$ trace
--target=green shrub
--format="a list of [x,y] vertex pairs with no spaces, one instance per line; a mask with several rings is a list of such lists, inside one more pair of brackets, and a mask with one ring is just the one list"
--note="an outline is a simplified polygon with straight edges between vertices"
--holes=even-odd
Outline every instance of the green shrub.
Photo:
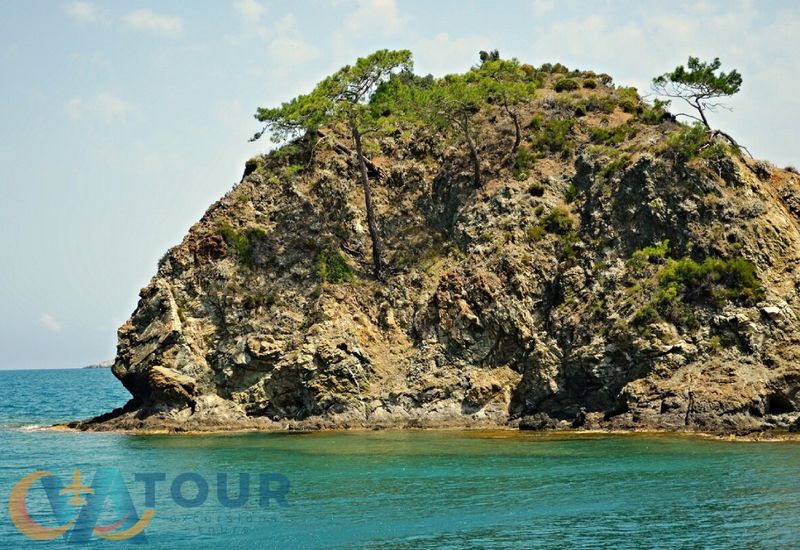
[[589,128],[589,136],[591,141],[596,144],[611,146],[616,146],[628,139],[635,137],[638,132],[637,128],[630,124],[624,124],[614,127],[609,127],[597,126]]
[[629,113],[634,113],[639,112],[640,108],[636,102],[627,99],[623,99],[617,104],[624,112]]
[[626,167],[630,159],[630,155],[626,154],[623,154],[618,156],[609,162],[605,165],[601,169],[598,173],[601,177],[606,178],[616,172],[620,169]]
[[580,102],[576,104],[575,103],[574,116],[577,117],[582,117],[587,115],[587,107],[585,102]]
[[252,253],[253,247],[257,242],[266,240],[266,235],[264,231],[258,228],[249,228],[245,232],[241,233],[234,228],[227,222],[221,222],[217,227],[217,233],[222,236],[229,248],[235,252],[238,259],[241,264],[248,267],[252,267],[253,261]]
[[[687,257],[677,260],[669,260],[666,266],[662,268],[658,275],[658,288],[648,304],[640,309],[634,316],[633,322],[639,326],[653,322],[660,318],[667,319],[676,325],[694,329],[700,325],[692,305],[708,301],[719,306],[726,300],[752,304],[763,297],[763,289],[757,277],[755,265],[741,258],[734,258],[725,260],[717,258],[706,258],[702,263]],[[666,240],[655,246],[643,249],[638,261],[645,257],[649,260],[666,254]]]
[[702,123],[698,122],[689,126],[684,126],[668,135],[666,142],[666,149],[675,156],[685,160],[692,159],[698,155],[702,147],[708,143],[708,135],[707,130]]
[[763,296],[764,291],[757,277],[755,264],[742,258],[734,258],[725,260],[717,258],[706,258],[701,264],[690,258],[686,257],[679,260],[670,261],[659,274],[659,286],[663,289],[675,288],[689,301],[697,301],[709,298],[719,302],[726,300],[754,303]]
[[577,252],[575,248],[575,245],[579,240],[577,235],[573,232],[569,231],[561,237],[560,244],[561,259],[568,261],[575,259]]
[[648,246],[634,252],[630,258],[626,262],[627,266],[635,270],[639,270],[649,263],[663,263],[669,252],[669,240],[666,239],[651,246]]
[[615,99],[605,94],[597,95],[586,98],[585,103],[588,112],[601,112],[607,114],[613,113],[617,105]]
[[569,204],[573,203],[577,198],[579,193],[575,185],[571,183],[566,189],[564,195],[565,202]]
[[555,92],[573,91],[579,89],[579,84],[575,80],[571,78],[561,78],[555,83],[554,88]]
[[236,193],[232,195],[235,201],[238,206],[243,206],[250,200],[247,193],[242,189],[238,189]]
[[643,326],[648,325],[657,321],[660,319],[660,314],[653,305],[648,303],[637,311],[634,315],[632,322],[635,326]]
[[528,177],[529,170],[533,165],[535,157],[530,149],[527,145],[523,144],[519,148],[514,159],[512,169],[513,176],[518,180],[523,181]]
[[705,126],[699,121],[690,126],[684,126],[670,134],[667,138],[662,150],[670,154],[674,159],[686,161],[696,158],[700,158],[713,160],[718,159],[728,154],[732,148],[719,141],[712,140]]
[[667,109],[670,103],[670,101],[655,99],[652,106],[645,104],[641,112],[637,118],[644,123],[653,125],[662,123],[668,116],[668,112]]
[[676,325],[694,329],[699,326],[699,322],[693,308],[683,300],[677,288],[673,286],[663,288],[659,288],[656,293],[654,298],[651,303],[661,316]]
[[540,217],[544,210],[544,205],[540,204],[536,206],[536,207],[534,210],[534,214]]
[[529,186],[528,191],[532,196],[541,197],[545,193],[545,188],[542,184],[538,182],[534,182]]
[[245,174],[256,173],[262,175],[266,175],[266,168],[264,160],[261,156],[257,156],[247,160],[245,164]]
[[264,162],[258,157],[254,157],[249,159],[245,162],[245,172],[254,172],[258,167],[261,162]]
[[298,157],[303,154],[303,149],[298,143],[289,143],[270,152],[269,157],[277,161]]
[[569,136],[575,123],[574,119],[551,119],[543,124],[540,131],[535,139],[535,146],[540,149],[545,149],[553,153],[560,153],[564,154],[569,152],[573,149],[574,145]]
[[641,100],[636,89],[632,87],[619,87],[616,91],[616,95],[618,98],[618,106],[624,111],[628,113],[637,113],[642,111]]
[[304,166],[301,164],[291,164],[293,165],[286,166],[283,171],[284,176],[288,179],[292,178],[300,173],[304,170]]
[[570,213],[565,208],[556,207],[540,220],[539,224],[546,229],[549,233],[565,234],[572,230],[574,225],[574,221]]
[[545,228],[539,224],[534,225],[530,225],[526,230],[526,235],[529,240],[534,241],[538,241],[542,239],[545,233]]
[[591,78],[590,78],[583,81],[583,88],[590,89],[596,89],[598,85],[597,86],[597,81]]
[[531,118],[531,120],[527,127],[529,129],[533,132],[539,132],[542,128],[544,123],[544,119],[542,115],[538,114],[534,114]]
[[327,246],[319,250],[315,263],[317,275],[322,282],[340,283],[353,281],[354,275],[350,266],[339,251],[330,246]]

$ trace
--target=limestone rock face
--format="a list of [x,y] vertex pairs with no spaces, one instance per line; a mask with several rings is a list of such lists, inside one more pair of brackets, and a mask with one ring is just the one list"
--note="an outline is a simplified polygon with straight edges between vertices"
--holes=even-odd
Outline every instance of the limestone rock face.
[[[675,122],[647,123],[617,107],[611,114],[591,111],[577,119],[569,136],[573,146],[566,152],[541,151],[524,173],[511,173],[506,157],[514,134],[507,119],[487,115],[479,130],[485,182],[479,190],[472,187],[467,154],[451,141],[424,131],[383,138],[374,146],[372,188],[389,271],[384,282],[370,277],[370,244],[361,190],[345,136],[332,129],[319,144],[301,140],[284,151],[257,159],[240,184],[209,209],[184,239],[164,256],[129,321],[121,327],[114,373],[133,396],[125,411],[82,425],[91,429],[164,427],[178,429],[397,426],[475,426],[520,423],[529,430],[568,427],[648,428],[737,432],[799,426],[800,405],[800,175],[732,153],[710,158],[681,159],[670,155],[664,143],[679,127]],[[752,263],[763,291],[745,299],[724,293],[727,282],[708,279],[702,284],[670,298],[663,270],[681,258],[742,258]],[[626,161],[609,170],[616,153],[592,144],[590,129],[626,124],[638,129],[615,148],[626,153]],[[523,121],[569,117],[553,91],[544,90],[542,98],[523,109]],[[651,255],[636,253],[668,239],[668,253]],[[333,278],[332,260],[355,277]],[[614,87],[603,86],[588,93],[614,98]],[[553,212],[566,213],[567,226],[558,227]],[[536,148],[532,125],[523,147]]]

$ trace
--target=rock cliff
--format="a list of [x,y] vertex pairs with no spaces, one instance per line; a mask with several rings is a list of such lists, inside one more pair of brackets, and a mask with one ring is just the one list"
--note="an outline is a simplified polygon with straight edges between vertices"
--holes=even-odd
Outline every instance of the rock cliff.
[[[792,426],[800,414],[800,176],[711,140],[693,145],[693,130],[641,100],[633,89],[617,87],[606,76],[554,68],[539,70],[543,83],[533,100],[520,107],[523,141],[514,158],[507,158],[515,132],[499,105],[487,104],[480,113],[476,139],[481,156],[483,185],[474,187],[468,156],[457,140],[419,125],[382,136],[368,150],[373,197],[388,270],[382,282],[371,277],[369,236],[352,145],[340,127],[326,128],[248,162],[242,181],[210,208],[180,243],[165,254],[130,319],[121,327],[113,372],[133,396],[125,408],[79,425],[85,429],[172,429],[400,427],[514,425],[532,429],[579,427],[747,432]],[[576,90],[555,91],[565,77],[579,83]]]

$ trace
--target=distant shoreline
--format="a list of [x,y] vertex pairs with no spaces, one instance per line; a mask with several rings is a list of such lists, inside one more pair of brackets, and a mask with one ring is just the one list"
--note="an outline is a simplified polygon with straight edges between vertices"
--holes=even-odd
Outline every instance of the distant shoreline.
[[110,368],[114,365],[103,366],[105,365],[89,365],[87,366],[55,367],[44,367],[0,368],[0,372],[36,372],[53,371],[72,370],[101,369]]
[[82,367],[84,369],[92,369],[111,368],[114,363],[114,359],[106,360],[101,361],[96,364]]

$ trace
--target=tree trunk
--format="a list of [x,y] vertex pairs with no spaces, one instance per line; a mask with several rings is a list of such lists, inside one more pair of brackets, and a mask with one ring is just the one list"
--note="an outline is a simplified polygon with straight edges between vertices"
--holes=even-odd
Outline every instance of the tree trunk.
[[516,153],[521,143],[522,135],[521,127],[517,113],[513,110],[507,105],[505,105],[505,109],[510,118],[511,118],[514,125],[515,133],[515,139],[511,149],[510,156],[511,162],[513,163]]
[[522,135],[521,128],[518,115],[513,112],[512,117],[515,128],[515,140],[511,150],[512,158],[515,156],[518,149],[521,143]]
[[703,123],[705,125],[706,129],[710,131],[711,129],[710,125],[705,115],[703,106],[698,102],[700,101],[695,101],[694,106],[696,108],[700,115]]
[[733,137],[726,133],[720,130],[715,130],[711,132],[713,137],[720,136],[724,138],[733,146],[739,149],[744,150],[750,158],[754,158],[752,154],[749,149],[742,145],[737,142]]
[[[373,177],[380,178],[382,174],[381,169],[368,159],[364,157],[364,161],[367,167],[368,173],[373,175]],[[346,156],[351,157],[354,153],[351,149],[333,140],[332,146],[335,151]],[[317,129],[317,134],[320,140],[327,138],[328,135]]]
[[473,172],[474,184],[476,188],[481,186],[481,177],[480,160],[478,154],[477,148],[470,133],[468,121],[464,120],[462,124],[464,135],[470,151],[470,156],[473,166]]
[[351,122],[351,129],[355,143],[360,172],[363,191],[365,199],[365,206],[367,214],[368,228],[372,244],[373,269],[373,273],[376,279],[382,279],[383,264],[380,238],[377,227],[368,176],[367,169],[362,146],[361,135],[355,123]]

